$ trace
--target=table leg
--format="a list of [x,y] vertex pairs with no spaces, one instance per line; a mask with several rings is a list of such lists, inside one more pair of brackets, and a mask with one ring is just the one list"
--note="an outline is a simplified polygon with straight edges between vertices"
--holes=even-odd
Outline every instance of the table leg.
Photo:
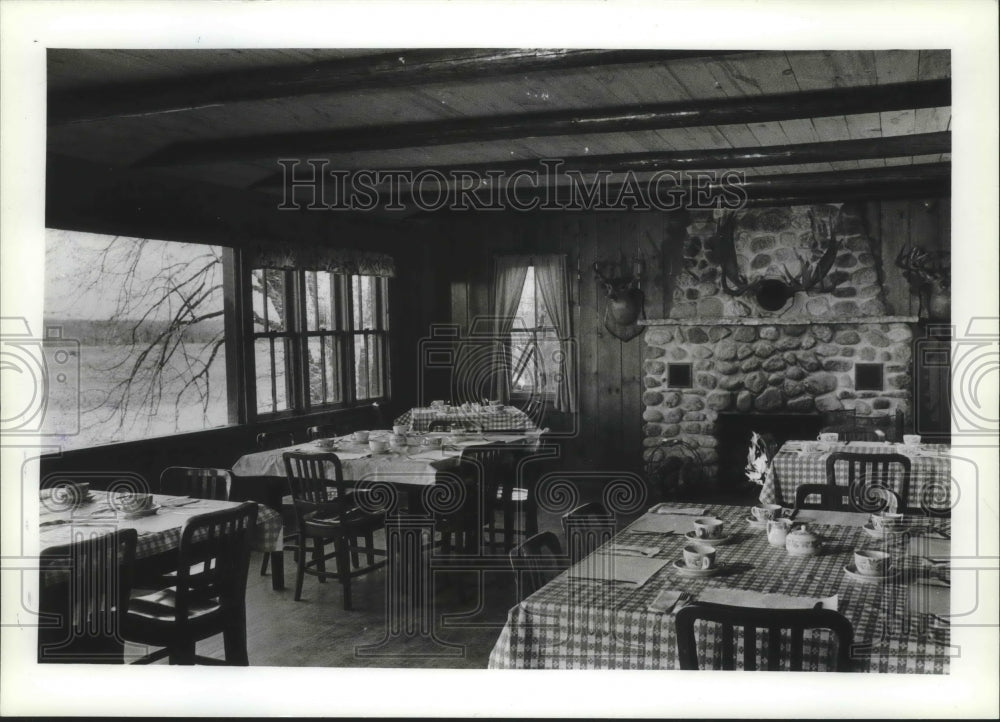
[[270,562],[271,564],[272,590],[279,591],[285,589],[284,582],[284,552],[278,551],[274,552],[270,552],[271,558]]

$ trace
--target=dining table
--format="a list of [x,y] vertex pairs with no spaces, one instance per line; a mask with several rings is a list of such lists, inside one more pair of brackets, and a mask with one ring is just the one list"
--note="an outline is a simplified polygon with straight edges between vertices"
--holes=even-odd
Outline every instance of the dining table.
[[[877,533],[870,526],[869,515],[852,512],[801,511],[798,519],[822,538],[822,552],[813,556],[795,556],[768,541],[766,531],[749,516],[749,508],[736,506],[661,504],[645,513],[586,558],[568,568],[512,608],[488,662],[491,669],[678,669],[675,615],[686,603],[701,601],[746,606],[836,609],[852,623],[854,632],[853,665],[858,672],[946,674],[949,670],[950,521],[910,517],[899,531]],[[723,520],[724,543],[713,542],[717,555],[715,570],[706,575],[687,570],[682,558],[699,514]],[[872,578],[859,575],[852,562],[855,549],[888,550],[892,563],[890,575]],[[827,629],[805,635],[802,658],[806,669],[822,669],[833,643]],[[700,652],[718,662],[722,645],[720,628],[703,622],[696,632]],[[758,668],[767,668],[763,658],[758,658]]]
[[[138,536],[135,557],[137,561],[172,552],[178,548],[182,530],[187,520],[197,515],[238,506],[236,502],[154,494],[152,507],[140,515],[122,513],[116,509],[113,492],[92,490],[81,500],[70,495],[67,500],[44,489],[40,499],[39,538],[43,557],[46,549],[72,542],[83,532],[88,535],[130,528],[136,529]],[[251,539],[251,548],[258,551],[271,552],[280,550],[283,526],[281,516],[271,508],[259,503],[257,521]]]
[[[949,445],[924,443],[907,445],[889,442],[832,442],[789,440],[781,446],[772,461],[772,472],[765,480],[759,496],[761,502],[793,506],[795,499],[795,490],[801,484],[827,484],[826,467],[827,460],[833,452],[875,454],[898,454],[910,459],[911,469],[908,499],[900,500],[905,507],[944,512],[950,508],[951,467]],[[894,483],[898,472],[894,469],[889,481]]]
[[432,422],[440,421],[457,426],[475,427],[485,431],[527,431],[537,428],[534,420],[519,408],[507,405],[493,406],[474,405],[476,406],[415,407],[405,412],[393,421],[395,426],[404,426],[415,432],[427,432]]

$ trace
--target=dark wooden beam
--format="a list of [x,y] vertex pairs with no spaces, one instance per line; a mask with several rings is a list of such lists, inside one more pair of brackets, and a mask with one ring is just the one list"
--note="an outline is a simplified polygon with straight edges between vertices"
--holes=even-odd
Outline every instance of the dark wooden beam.
[[[663,170],[696,170],[742,168],[756,166],[791,165],[865,159],[931,155],[951,152],[951,133],[939,132],[864,139],[756,147],[580,156],[563,158],[559,170],[622,173],[628,172],[639,173]],[[488,172],[509,175],[518,171],[536,171],[541,176],[547,170],[536,161],[516,160],[443,166],[406,168],[402,170],[414,176],[423,172],[432,172],[448,178],[456,171],[484,176]],[[251,189],[281,188],[285,181],[285,174],[282,170],[252,185]]]
[[[751,176],[738,184],[744,192],[748,204],[756,205],[827,200],[846,200],[935,196],[945,196],[950,191],[951,162],[942,162],[853,170],[810,173],[793,173]],[[540,189],[517,189],[509,206],[507,196],[481,191],[471,193],[485,205],[499,197],[502,207],[525,209],[548,203],[554,208],[567,206],[571,200],[569,186],[564,184]],[[697,194],[693,182],[660,186],[660,204],[668,203],[671,191],[682,191],[686,207]],[[603,197],[605,209],[615,209],[613,203],[623,187],[622,182],[608,183]],[[714,198],[723,187],[734,188],[731,183],[716,182],[699,186],[703,192]],[[411,194],[401,193],[398,200],[410,213],[416,205]],[[288,197],[287,202],[298,201],[304,206],[312,201],[312,193],[306,193],[302,198]],[[620,210],[643,210],[626,204],[620,206]],[[636,185],[648,194],[649,190],[640,180]],[[384,210],[389,201],[383,197],[379,210]],[[334,203],[343,199],[325,198],[325,203]],[[450,199],[458,198],[458,192],[452,189]],[[439,203],[441,210],[453,203]]]
[[71,91],[51,92],[48,102],[49,124],[82,123],[124,117],[155,115],[220,107],[242,102],[271,100],[315,94],[364,91],[434,83],[458,82],[499,77],[513,74],[627,64],[662,63],[683,58],[729,55],[741,51],[687,50],[493,49],[457,49],[453,50],[407,50],[286,67],[277,67],[210,74],[152,83],[120,83]]
[[750,123],[943,106],[950,106],[951,88],[950,78],[888,85],[830,89],[789,94],[557,111],[307,132],[263,135],[172,144],[138,163],[141,167],[172,166],[218,162],[256,161],[272,158],[315,158],[332,153],[366,151],[465,143],[480,143],[521,138],[626,132],[737,123]]

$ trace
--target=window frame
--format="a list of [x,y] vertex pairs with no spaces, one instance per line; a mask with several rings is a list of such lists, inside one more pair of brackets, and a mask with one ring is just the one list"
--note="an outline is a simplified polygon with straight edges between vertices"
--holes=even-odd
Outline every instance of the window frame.
[[[389,279],[381,276],[329,272],[335,284],[331,296],[335,310],[333,328],[309,328],[307,305],[310,301],[305,274],[325,272],[321,269],[261,269],[244,262],[240,276],[243,284],[242,303],[244,361],[241,378],[244,385],[244,407],[247,423],[323,414],[333,411],[389,401],[391,396],[389,305]],[[253,318],[253,272],[259,270],[277,271],[284,274],[288,330],[276,335],[289,337],[285,361],[285,377],[288,408],[272,411],[258,409],[255,341],[275,333],[255,330]],[[320,348],[326,338],[336,339],[342,397],[339,401],[313,403],[309,384],[309,339],[320,339]],[[357,382],[355,358],[356,338],[374,335],[381,338],[378,363],[381,374],[381,395],[368,397],[356,393]],[[354,329],[353,299],[355,279],[375,278],[375,329]],[[273,390],[276,375],[272,373],[271,386]]]

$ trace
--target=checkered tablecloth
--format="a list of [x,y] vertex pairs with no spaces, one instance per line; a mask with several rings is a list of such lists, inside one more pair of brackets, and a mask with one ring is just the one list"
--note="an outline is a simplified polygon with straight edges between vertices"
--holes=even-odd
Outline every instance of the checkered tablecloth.
[[[188,518],[208,512],[238,506],[236,502],[205,500],[192,501],[186,497],[154,495],[154,503],[161,507],[155,515],[133,519],[116,517],[109,505],[107,492],[93,491],[93,501],[70,509],[63,509],[43,499],[40,510],[40,548],[45,549],[71,542],[81,532],[88,535],[125,528],[135,528],[138,532],[136,558],[140,559],[177,549],[184,524]],[[258,504],[257,524],[251,540],[252,548],[261,551],[282,551],[282,520],[279,514],[265,505]]]
[[422,432],[427,431],[431,422],[437,420],[449,421],[459,424],[474,424],[486,431],[511,430],[516,431],[535,429],[535,424],[529,416],[519,409],[510,406],[506,406],[497,412],[465,411],[459,408],[453,408],[448,411],[426,408],[414,408],[404,413],[394,421],[394,425],[411,426],[411,431]]
[[[642,586],[575,579],[564,573],[509,611],[508,619],[488,662],[491,668],[624,669],[678,669],[674,615],[648,611],[648,606],[664,588],[699,594],[702,590],[727,588],[819,598],[838,595],[838,608],[854,625],[860,669],[873,672],[948,673],[949,628],[940,616],[911,613],[908,603],[908,585],[930,574],[925,563],[902,555],[899,535],[890,547],[903,572],[890,582],[859,582],[845,575],[844,566],[852,560],[855,548],[881,546],[857,527],[817,525],[813,528],[824,538],[826,551],[818,557],[791,557],[782,549],[767,544],[765,533],[753,530],[745,523],[748,509],[713,505],[708,510],[726,521],[727,528],[737,535],[731,544],[718,547],[718,561],[726,567],[722,574],[706,579],[681,576],[668,564]],[[625,530],[615,537],[614,543],[662,547],[656,558],[681,559],[685,536]],[[828,651],[829,641],[822,631],[806,642],[803,658],[807,667],[815,668]],[[698,633],[698,650],[717,649],[717,628],[705,624]],[[936,523],[947,531],[948,524]]]
[[[881,454],[896,453],[908,457],[911,463],[909,496],[904,505],[912,508],[949,509],[951,475],[948,445],[928,444],[912,447],[889,443],[855,442],[839,442],[823,445],[816,442],[789,441],[780,448],[773,461],[773,472],[761,490],[760,499],[762,503],[777,503],[791,507],[794,503],[796,486],[808,483],[826,484],[826,459],[835,451]],[[890,483],[898,483],[897,477],[891,476]]]

